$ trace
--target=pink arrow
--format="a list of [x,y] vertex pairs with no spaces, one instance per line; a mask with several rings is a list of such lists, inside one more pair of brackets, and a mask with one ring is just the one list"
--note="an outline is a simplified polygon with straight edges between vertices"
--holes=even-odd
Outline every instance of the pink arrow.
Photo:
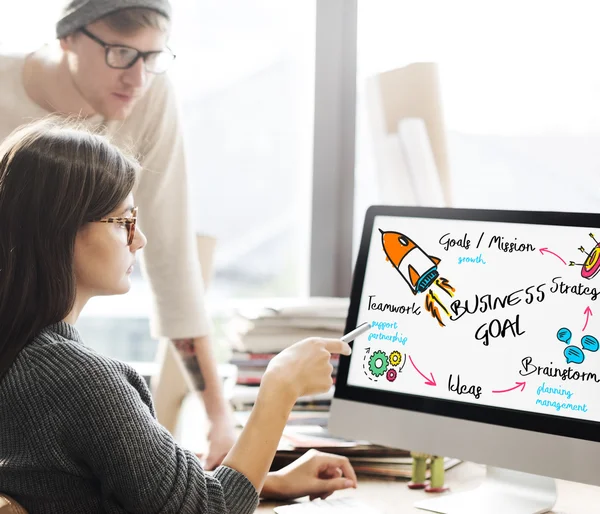
[[411,356],[409,356],[409,359],[412,365],[417,372],[426,380],[425,385],[435,386],[437,385],[435,381],[435,379],[432,373],[430,373],[431,378],[429,378],[422,373],[416,366],[413,361]]
[[584,310],[584,314],[586,315],[586,319],[584,327],[582,329],[583,332],[586,329],[589,319],[590,316],[593,315],[593,314],[589,306]]
[[521,392],[523,392],[526,384],[526,382],[516,382],[514,387],[504,390],[500,390],[492,391],[492,393],[504,393],[512,391],[516,389],[521,388]]
[[565,265],[567,264],[560,256],[544,247],[545,248],[540,248],[540,252],[543,256],[544,254],[544,252],[551,254],[555,256],[562,261]]

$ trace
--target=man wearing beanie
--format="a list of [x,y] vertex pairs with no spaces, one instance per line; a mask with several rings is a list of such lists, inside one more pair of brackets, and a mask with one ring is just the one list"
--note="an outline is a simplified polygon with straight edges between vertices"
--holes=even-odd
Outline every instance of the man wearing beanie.
[[68,116],[83,116],[85,126],[105,132],[113,141],[139,157],[143,167],[134,196],[139,209],[139,223],[148,237],[143,264],[153,292],[152,337],[171,339],[182,356],[189,376],[202,393],[211,426],[206,467],[213,470],[220,463],[235,441],[233,416],[224,398],[208,336],[209,326],[204,304],[204,292],[195,239],[188,211],[188,182],[180,117],[171,84],[164,72],[174,63],[175,56],[166,44],[170,28],[171,8],[168,0],[72,0],[65,5],[56,27],[57,42],[28,55],[0,55],[0,141],[20,125],[53,113]]

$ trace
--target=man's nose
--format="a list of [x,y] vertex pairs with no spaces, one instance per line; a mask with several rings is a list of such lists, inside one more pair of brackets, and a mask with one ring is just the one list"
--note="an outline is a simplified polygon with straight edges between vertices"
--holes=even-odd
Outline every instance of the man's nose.
[[122,77],[124,82],[129,86],[135,88],[141,88],[145,85],[147,78],[147,73],[145,69],[145,64],[143,58],[140,57],[134,64],[130,69],[124,70]]

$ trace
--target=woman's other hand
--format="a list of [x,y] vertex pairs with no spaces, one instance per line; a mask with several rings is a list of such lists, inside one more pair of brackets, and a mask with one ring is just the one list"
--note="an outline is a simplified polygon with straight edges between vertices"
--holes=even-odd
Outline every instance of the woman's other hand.
[[288,500],[308,495],[311,501],[317,498],[325,499],[330,496],[334,491],[349,488],[357,488],[356,474],[349,461],[346,457],[334,455],[313,450],[309,451],[287,466],[276,472],[269,473],[262,490],[261,496],[270,499]]

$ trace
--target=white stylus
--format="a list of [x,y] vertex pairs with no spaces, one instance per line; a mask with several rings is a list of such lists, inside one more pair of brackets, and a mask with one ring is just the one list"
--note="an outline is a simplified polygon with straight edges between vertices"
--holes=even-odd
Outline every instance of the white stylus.
[[344,342],[349,343],[355,339],[360,335],[367,331],[371,328],[371,323],[365,322],[350,332],[346,334],[339,339]]

